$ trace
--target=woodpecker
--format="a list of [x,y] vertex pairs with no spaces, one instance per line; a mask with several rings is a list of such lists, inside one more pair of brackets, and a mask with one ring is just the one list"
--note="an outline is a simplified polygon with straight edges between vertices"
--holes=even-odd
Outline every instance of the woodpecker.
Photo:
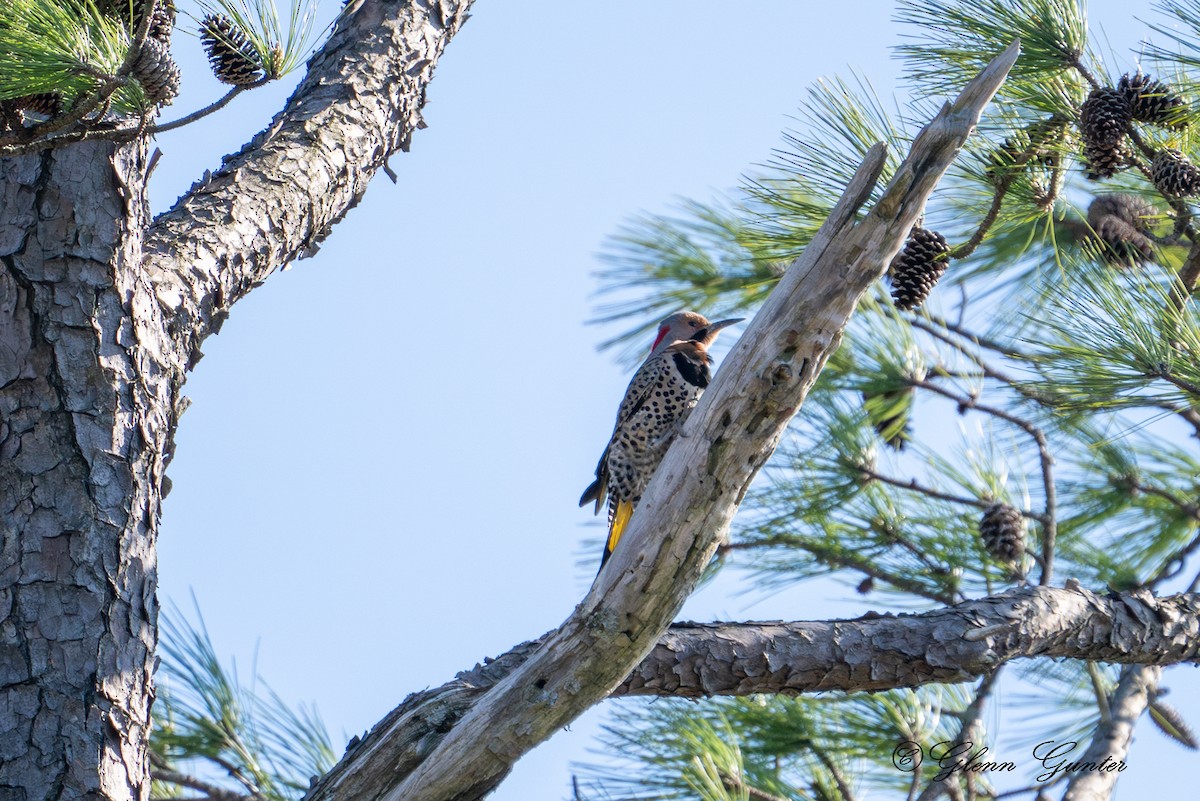
[[720,330],[743,319],[729,319],[711,323],[698,313],[685,311],[670,315],[661,322],[649,355],[634,375],[620,404],[612,436],[596,468],[596,479],[584,492],[579,503],[581,507],[593,501],[597,514],[607,498],[609,531],[601,561],[601,570],[612,554],[650,479],[684,421],[710,381],[712,357],[707,352]]

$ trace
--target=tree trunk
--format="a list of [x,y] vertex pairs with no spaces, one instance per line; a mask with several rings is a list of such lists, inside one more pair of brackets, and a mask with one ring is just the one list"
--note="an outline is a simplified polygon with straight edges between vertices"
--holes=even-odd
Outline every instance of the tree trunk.
[[0,595],[0,797],[17,801],[102,796],[112,800],[143,797],[157,612],[155,538],[160,511],[160,487],[181,371],[170,364],[155,339],[145,286],[137,270],[147,218],[144,145],[90,144],[0,161],[3,221],[0,227],[0,522],[3,548]]
[[151,226],[146,201],[146,141],[123,145],[94,141],[0,161],[0,713],[0,801],[147,798],[149,790],[146,759],[157,626],[155,546],[164,469],[170,458],[185,371],[199,358],[199,347],[237,301],[274,271],[315,246],[363,195],[371,178],[422,124],[421,109],[437,60],[466,17],[471,0],[357,0],[345,8],[327,42],[310,60],[308,74],[273,123],[216,172],[210,172]]

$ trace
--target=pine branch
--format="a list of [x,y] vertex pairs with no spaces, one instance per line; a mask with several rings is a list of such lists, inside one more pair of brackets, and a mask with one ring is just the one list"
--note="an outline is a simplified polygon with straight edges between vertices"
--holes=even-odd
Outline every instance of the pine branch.
[[1024,168],[1045,146],[1052,134],[1053,127],[1047,126],[1040,137],[1031,137],[1028,145],[1009,163],[1004,165],[1004,173],[995,181],[992,200],[989,208],[969,240],[951,251],[950,258],[958,260],[965,259],[975,252],[999,217],[1007,193]]
[[764,791],[750,785],[738,777],[727,774],[722,771],[721,778],[727,789],[745,793],[746,797],[752,801],[787,801],[787,800]]
[[667,695],[692,698],[753,693],[882,690],[933,682],[954,683],[985,675],[1011,659],[1034,656],[1145,664],[1200,663],[1200,643],[1192,635],[1200,615],[1200,596],[1191,593],[1157,598],[1144,591],[1101,596],[1082,589],[1069,590],[1035,586],[918,615],[883,616],[819,623],[675,624],[630,677],[615,689],[613,695]]
[[[985,675],[976,691],[972,702],[962,714],[959,730],[956,737],[951,742],[973,744],[979,743],[984,737],[982,719],[984,709],[993,692],[998,677],[1004,666],[1000,666],[994,671]],[[957,775],[950,773],[940,780],[935,779],[931,780],[919,797],[917,801],[932,801],[943,793],[950,791],[952,785],[957,785]],[[969,782],[973,776],[968,770],[965,774]]]
[[878,581],[882,581],[911,594],[939,603],[949,605],[960,599],[953,594],[933,591],[926,585],[908,576],[884,569],[878,565],[877,561],[861,553],[831,546],[825,547],[820,541],[791,539],[775,541],[768,539],[749,542],[723,543],[717,550],[718,556],[734,551],[785,545],[789,547],[797,547],[809,553],[819,562],[832,567],[854,570]]
[[77,129],[64,134],[51,135],[44,138],[20,144],[4,145],[0,144],[0,157],[7,158],[40,152],[44,150],[82,142],[102,140],[123,144],[133,141],[146,133],[149,129],[148,123],[149,115],[145,113],[139,120],[139,125],[121,128],[107,129]]
[[913,381],[913,385],[932,391],[958,403],[960,408],[973,409],[1008,422],[1026,432],[1035,442],[1037,446],[1043,482],[1045,503],[1044,512],[1037,518],[1042,525],[1042,551],[1040,564],[1041,572],[1040,584],[1048,586],[1053,576],[1053,564],[1057,525],[1057,503],[1053,467],[1054,461],[1047,438],[1041,429],[1029,421],[999,408],[979,403],[976,397],[960,395],[927,381]]
[[856,797],[851,788],[842,770],[824,749],[813,743],[808,747],[833,778],[843,801],[856,801]]
[[[855,469],[859,470],[865,477],[928,497],[956,504],[968,506],[984,510],[990,507],[995,501],[956,495],[939,491],[921,484],[914,478],[907,481],[884,475],[866,466],[855,465]],[[1040,521],[1043,516],[1039,514],[1018,510],[1025,517]]]
[[407,150],[413,134],[421,125],[425,91],[440,56],[467,16],[472,0],[440,0],[411,4],[366,0],[351,14],[342,13],[327,41],[309,61],[309,70],[284,108],[263,131],[213,173],[208,173],[152,224],[145,239],[146,273],[160,296],[173,298],[171,328],[184,348],[194,355],[202,340],[217,328],[231,307],[272,273],[305,254],[315,251],[334,226],[363,196],[371,179],[397,150]]
[[[967,329],[960,324],[951,322],[936,315],[926,315],[929,322],[974,343],[986,349],[994,351],[1004,356],[1017,359],[1030,360],[1030,355],[1021,351],[1010,344],[999,342]],[[920,317],[915,316],[909,319],[913,325],[931,333],[936,331]],[[953,341],[943,340],[949,342]]]
[[145,13],[134,32],[123,62],[114,74],[110,75],[92,70],[88,70],[98,82],[96,88],[89,94],[77,100],[69,111],[38,125],[18,128],[6,134],[0,132],[0,157],[9,157],[85,139],[110,139],[116,141],[124,141],[110,132],[98,132],[95,136],[78,139],[66,139],[56,138],[52,135],[82,121],[88,114],[110,103],[115,92],[128,83],[149,33],[153,18],[152,13]]
[[1200,282],[1200,241],[1194,241],[1190,248],[1186,259],[1178,273],[1178,284],[1172,288],[1171,300],[1176,309],[1182,310]]
[[207,106],[178,119],[151,127],[148,132],[153,135],[177,129],[192,123],[222,109],[240,94],[248,90],[259,87],[274,79],[268,77],[264,77],[252,83],[235,86],[222,97],[213,103]]

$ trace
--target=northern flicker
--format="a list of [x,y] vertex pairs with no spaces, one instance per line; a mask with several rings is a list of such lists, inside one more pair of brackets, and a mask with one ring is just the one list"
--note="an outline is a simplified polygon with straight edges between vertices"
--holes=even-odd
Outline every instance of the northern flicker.
[[721,329],[738,322],[743,318],[710,322],[696,312],[677,312],[661,322],[649,355],[634,375],[621,402],[612,436],[596,468],[596,479],[583,493],[579,506],[594,502],[597,514],[607,498],[609,531],[601,561],[601,570],[613,552],[650,479],[687,416],[709,383],[711,358],[707,351]]

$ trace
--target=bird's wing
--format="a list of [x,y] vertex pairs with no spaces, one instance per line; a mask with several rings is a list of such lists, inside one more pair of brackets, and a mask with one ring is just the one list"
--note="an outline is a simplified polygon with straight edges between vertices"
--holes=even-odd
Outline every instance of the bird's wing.
[[621,428],[645,403],[666,364],[661,355],[645,361],[632,378],[620,405],[610,442],[598,462],[595,475],[596,479],[583,493],[578,504],[582,507],[590,502],[594,502],[597,515],[607,496],[608,473],[607,459],[612,440]]
[[645,361],[632,378],[620,405],[614,429],[614,434],[631,418],[635,415],[645,402],[658,381],[663,370],[666,366],[666,359],[661,354]]

